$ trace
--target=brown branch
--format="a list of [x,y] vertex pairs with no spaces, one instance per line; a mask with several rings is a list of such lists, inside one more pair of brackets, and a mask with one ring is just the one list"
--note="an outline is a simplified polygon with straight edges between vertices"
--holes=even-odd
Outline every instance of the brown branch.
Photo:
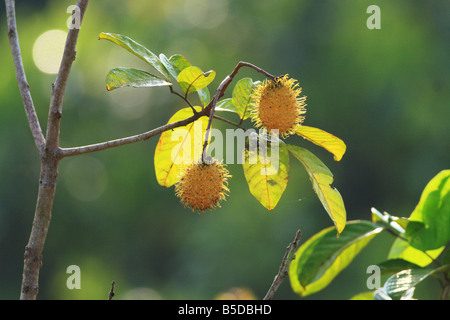
[[[65,47],[62,59],[56,80],[53,86],[48,118],[47,131],[46,136],[47,140],[46,144],[46,148],[52,149],[56,149],[59,145],[60,120],[62,115],[62,105],[65,89],[72,65],[76,57],[76,46],[79,33],[79,28],[71,28],[68,33],[65,45]],[[78,0],[77,6],[80,10],[80,25],[84,16],[89,0]]]
[[209,115],[209,109],[208,107],[188,118],[179,121],[164,125],[149,131],[136,135],[132,136],[104,142],[85,146],[69,148],[59,148],[59,158],[61,158],[99,151],[125,145],[130,144],[135,142],[144,141],[152,137],[161,133],[178,127],[185,126],[195,121],[201,117]]
[[[239,62],[231,74],[225,78],[219,86],[214,97],[204,109],[198,112],[194,111],[194,115],[186,119],[176,122],[164,125],[149,131],[140,134],[104,142],[84,146],[68,148],[59,148],[57,152],[59,159],[66,157],[84,154],[108,149],[146,140],[165,131],[189,124],[203,116],[209,116],[208,130],[211,126],[212,119],[216,118],[242,128],[241,126],[225,119],[220,117],[214,116],[214,109],[218,100],[223,94],[238,72],[241,67],[250,67],[270,78],[274,80],[274,76],[268,73],[262,69],[252,64],[245,62]],[[206,142],[203,149],[204,152],[206,146]],[[188,102],[192,109],[193,109],[192,105]],[[180,95],[184,100],[188,101]],[[176,93],[171,90],[171,93]]]
[[268,300],[272,299],[275,293],[278,289],[284,279],[288,274],[288,270],[290,263],[295,257],[295,251],[297,250],[301,237],[301,232],[302,231],[298,230],[293,241],[288,246],[282,261],[278,272],[274,279],[272,284],[263,300]]
[[[40,150],[41,169],[37,201],[36,205],[34,218],[29,240],[25,248],[24,261],[24,266],[22,276],[22,286],[20,299],[25,300],[36,299],[39,287],[39,274],[42,263],[42,255],[47,234],[51,218],[53,203],[55,195],[59,160],[58,151],[60,120],[62,112],[62,102],[67,81],[73,61],[75,57],[75,48],[78,36],[79,29],[70,29],[67,38],[59,72],[52,91],[47,130],[47,139],[44,146]],[[82,18],[88,4],[88,0],[78,0],[77,6],[80,10],[80,18]],[[13,0],[7,0],[8,12],[8,17],[15,15],[13,4]]]
[[20,47],[16,22],[15,7],[15,0],[5,0],[7,17],[8,35],[16,73],[16,77],[23,102],[29,125],[37,148],[41,155],[45,142],[45,141],[39,121],[37,116],[27,80],[22,60]]

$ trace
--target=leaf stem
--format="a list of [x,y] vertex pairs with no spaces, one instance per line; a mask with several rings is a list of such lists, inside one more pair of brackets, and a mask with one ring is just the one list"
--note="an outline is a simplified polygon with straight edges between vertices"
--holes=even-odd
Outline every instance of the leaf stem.
[[185,101],[187,103],[194,113],[195,115],[197,112],[192,104],[187,98],[187,96],[184,96],[177,92],[173,90],[172,86],[169,86],[170,92],[175,95],[179,97]]

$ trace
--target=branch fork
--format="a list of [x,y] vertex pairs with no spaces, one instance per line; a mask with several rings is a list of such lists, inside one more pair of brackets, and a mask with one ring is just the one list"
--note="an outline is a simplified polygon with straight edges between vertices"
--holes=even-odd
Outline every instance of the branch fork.
[[[39,274],[42,263],[42,254],[51,218],[53,202],[55,195],[59,161],[63,158],[113,148],[140,141],[144,141],[163,132],[189,124],[204,116],[209,117],[207,132],[208,137],[213,118],[229,123],[241,128],[241,123],[237,124],[215,115],[215,107],[219,98],[223,96],[227,88],[242,67],[250,67],[269,78],[274,79],[272,75],[258,67],[246,62],[239,62],[231,74],[224,79],[219,86],[215,95],[208,105],[188,118],[180,121],[164,125],[143,133],[131,136],[90,145],[68,148],[59,147],[60,127],[60,122],[62,115],[64,94],[72,65],[76,57],[76,46],[80,28],[70,28],[67,37],[60,67],[55,81],[52,85],[46,135],[45,138],[37,116],[27,80],[22,60],[16,23],[15,0],[5,0],[7,17],[8,35],[18,84],[29,126],[37,149],[39,154],[41,167],[38,194],[32,228],[28,242],[25,249],[20,300],[36,300],[39,288]],[[79,14],[80,24],[84,16],[89,0],[78,0],[77,4],[78,12],[74,11],[72,15]],[[193,108],[187,98],[175,92],[170,87],[171,92],[181,97]],[[206,136],[203,150],[205,150],[208,139]]]

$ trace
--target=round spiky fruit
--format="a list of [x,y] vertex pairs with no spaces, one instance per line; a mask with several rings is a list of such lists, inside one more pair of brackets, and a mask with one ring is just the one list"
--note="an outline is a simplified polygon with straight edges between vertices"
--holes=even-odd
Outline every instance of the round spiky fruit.
[[254,108],[251,113],[252,119],[255,123],[257,127],[262,127],[268,131],[274,129],[278,129],[281,136],[286,137],[294,132],[295,127],[301,124],[304,120],[303,114],[306,114],[305,103],[306,97],[299,97],[302,91],[295,79],[289,79],[286,75],[272,80],[266,80],[256,88],[252,95]]
[[229,191],[227,184],[227,180],[230,176],[228,171],[224,166],[224,165],[215,160],[208,163],[203,162],[190,164],[182,172],[178,181],[175,185],[175,192],[185,207],[192,209],[193,211],[204,212],[209,209],[213,209],[220,206],[220,201],[224,200]]

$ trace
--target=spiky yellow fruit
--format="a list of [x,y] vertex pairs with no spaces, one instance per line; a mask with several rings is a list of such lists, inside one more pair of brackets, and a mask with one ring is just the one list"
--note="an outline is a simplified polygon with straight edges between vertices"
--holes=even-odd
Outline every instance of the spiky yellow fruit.
[[252,119],[255,123],[257,127],[262,127],[268,131],[274,129],[278,129],[281,136],[286,137],[294,132],[294,128],[299,125],[305,120],[303,114],[306,114],[305,103],[306,97],[300,97],[301,89],[295,79],[289,79],[286,75],[272,80],[266,80],[256,88],[252,95],[254,108],[251,113]]
[[208,163],[194,163],[186,167],[182,172],[179,180],[175,185],[175,193],[180,199],[183,205],[195,211],[204,212],[209,209],[213,209],[220,206],[220,201],[224,200],[229,191],[227,184],[227,180],[230,176],[228,171],[222,164],[217,161],[211,161]]

